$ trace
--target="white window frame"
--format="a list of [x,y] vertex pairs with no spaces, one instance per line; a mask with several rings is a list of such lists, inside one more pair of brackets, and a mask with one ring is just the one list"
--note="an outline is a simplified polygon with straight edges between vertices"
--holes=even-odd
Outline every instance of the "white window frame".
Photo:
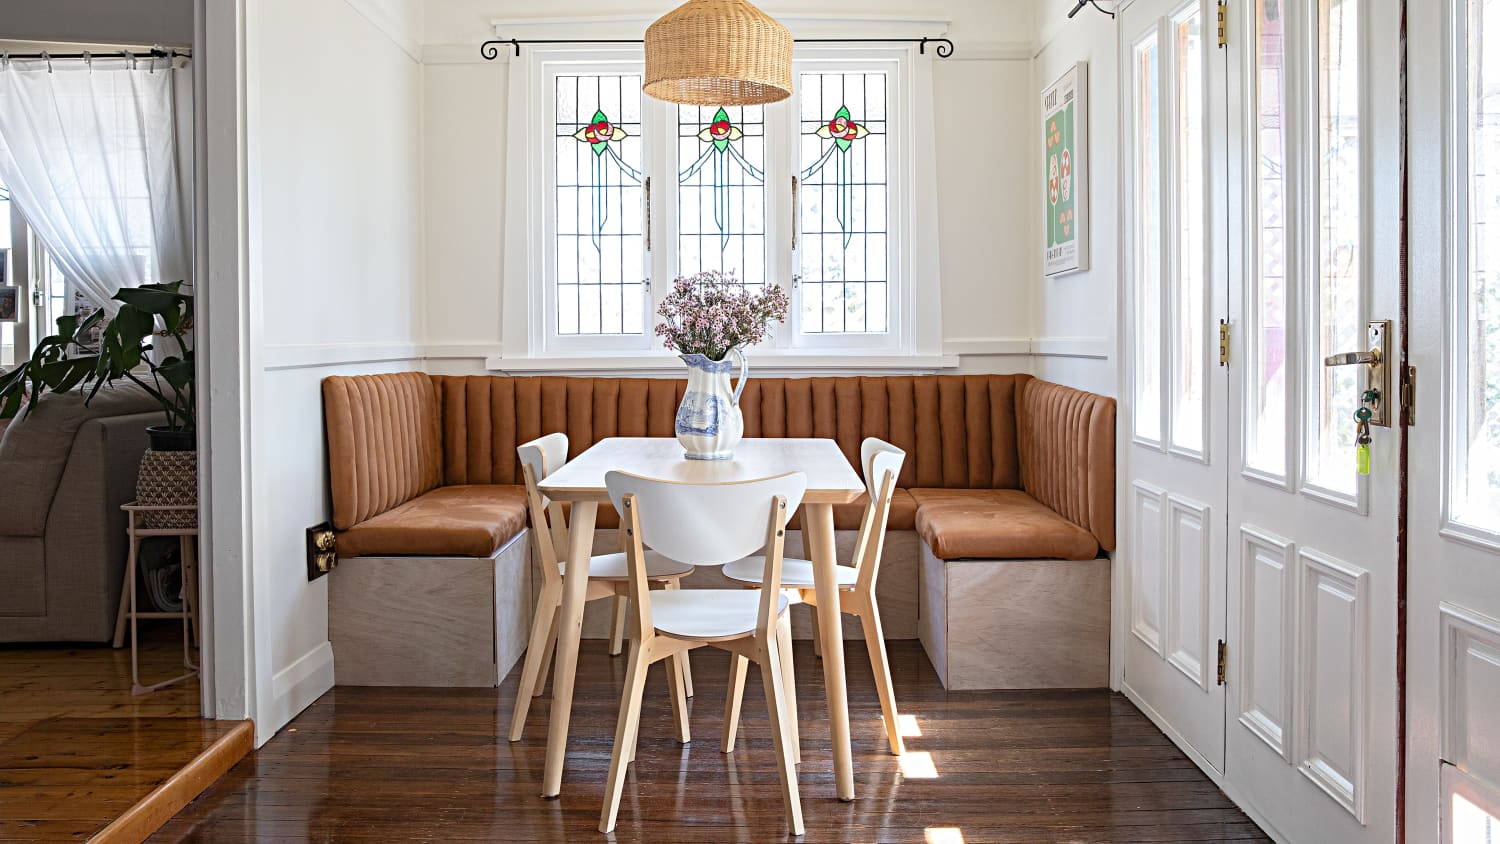
[[[663,365],[664,348],[654,334],[655,312],[677,276],[697,269],[677,267],[677,106],[645,97],[642,108],[643,133],[648,139],[641,172],[654,181],[649,196],[649,290],[642,335],[558,335],[555,314],[557,296],[553,236],[555,209],[554,79],[561,74],[639,72],[643,65],[643,50],[633,46],[528,46],[511,64],[508,149],[508,179],[505,240],[503,354],[487,361],[496,370],[546,369],[551,361],[574,368],[621,369]],[[933,368],[956,363],[941,355],[941,301],[937,294],[924,303],[914,302],[915,278],[940,286],[936,248],[936,187],[918,190],[917,179],[934,179],[915,157],[925,145],[917,130],[925,119],[930,133],[931,106],[922,107],[915,90],[931,81],[930,58],[920,60],[916,46],[862,45],[799,48],[794,73],[841,70],[887,72],[887,284],[888,332],[864,334],[800,334],[798,292],[792,288],[797,255],[790,250],[793,223],[790,181],[797,170],[798,99],[765,106],[767,282],[782,284],[792,299],[791,317],[754,351],[758,359],[779,358],[785,366],[860,368]]]

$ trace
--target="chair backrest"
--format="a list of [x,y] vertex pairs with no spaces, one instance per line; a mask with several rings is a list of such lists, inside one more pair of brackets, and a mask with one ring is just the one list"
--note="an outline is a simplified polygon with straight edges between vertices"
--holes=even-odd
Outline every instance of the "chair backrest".
[[858,588],[872,587],[878,572],[891,503],[906,455],[904,451],[878,438],[868,437],[861,443],[861,462],[869,498],[855,550],[854,563],[859,572]]
[[606,473],[606,485],[625,529],[631,593],[632,636],[637,642],[652,625],[644,559],[644,545],[672,559],[697,565],[720,565],[749,556],[764,548],[765,560],[757,630],[768,634],[778,606],[786,522],[802,501],[806,488],[806,474],[796,472],[758,480],[719,484],[689,484],[653,479],[618,471]]
[[566,463],[569,444],[567,434],[553,433],[525,443],[517,448],[525,484],[533,531],[543,566],[544,577],[550,578],[557,575],[558,549],[567,547],[566,524],[561,504],[550,500],[540,492],[538,484]]

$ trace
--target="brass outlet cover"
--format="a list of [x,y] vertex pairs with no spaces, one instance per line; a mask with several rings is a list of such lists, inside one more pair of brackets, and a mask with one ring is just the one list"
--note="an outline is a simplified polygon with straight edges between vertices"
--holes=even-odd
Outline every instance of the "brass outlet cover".
[[313,581],[325,575],[337,565],[336,535],[330,523],[326,522],[307,529],[306,538],[307,568],[308,580]]

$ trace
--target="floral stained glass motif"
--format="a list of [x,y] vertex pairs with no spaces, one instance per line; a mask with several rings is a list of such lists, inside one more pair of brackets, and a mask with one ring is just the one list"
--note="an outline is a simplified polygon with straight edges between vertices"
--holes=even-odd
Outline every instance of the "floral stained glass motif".
[[812,178],[833,159],[837,191],[835,197],[836,216],[844,235],[844,246],[848,247],[855,233],[851,225],[854,188],[853,165],[848,155],[855,141],[861,140],[870,134],[867,127],[854,121],[847,106],[842,104],[832,118],[815,131],[816,136],[823,139],[831,139],[834,143],[828,146],[823,155],[801,173],[801,178],[805,181]]
[[888,243],[892,185],[889,178],[888,75],[881,71],[813,72],[800,74],[797,224],[797,327],[802,334],[880,334],[890,331],[889,271],[891,254]]
[[551,266],[558,335],[643,335],[646,319],[646,268],[642,118],[642,98],[639,74],[581,74],[556,76],[553,138],[554,176],[554,207]]
[[576,132],[573,137],[590,146],[595,156],[593,185],[595,190],[592,238],[595,248],[602,250],[602,234],[609,215],[608,189],[610,185],[609,179],[613,170],[618,170],[622,177],[637,185],[642,182],[642,173],[622,159],[618,151],[618,143],[630,135],[625,129],[612,123],[603,111],[595,111],[591,121]]
[[709,269],[737,276],[745,285],[758,286],[765,282],[765,140],[763,107],[709,107],[683,106],[678,109],[678,267],[683,274]]

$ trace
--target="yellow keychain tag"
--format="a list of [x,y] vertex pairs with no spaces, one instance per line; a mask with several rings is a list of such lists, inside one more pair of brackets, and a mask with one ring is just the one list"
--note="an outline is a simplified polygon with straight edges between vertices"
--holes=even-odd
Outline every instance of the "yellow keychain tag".
[[1369,446],[1365,444],[1358,444],[1356,451],[1356,468],[1359,475],[1366,476],[1370,474],[1370,455]]

